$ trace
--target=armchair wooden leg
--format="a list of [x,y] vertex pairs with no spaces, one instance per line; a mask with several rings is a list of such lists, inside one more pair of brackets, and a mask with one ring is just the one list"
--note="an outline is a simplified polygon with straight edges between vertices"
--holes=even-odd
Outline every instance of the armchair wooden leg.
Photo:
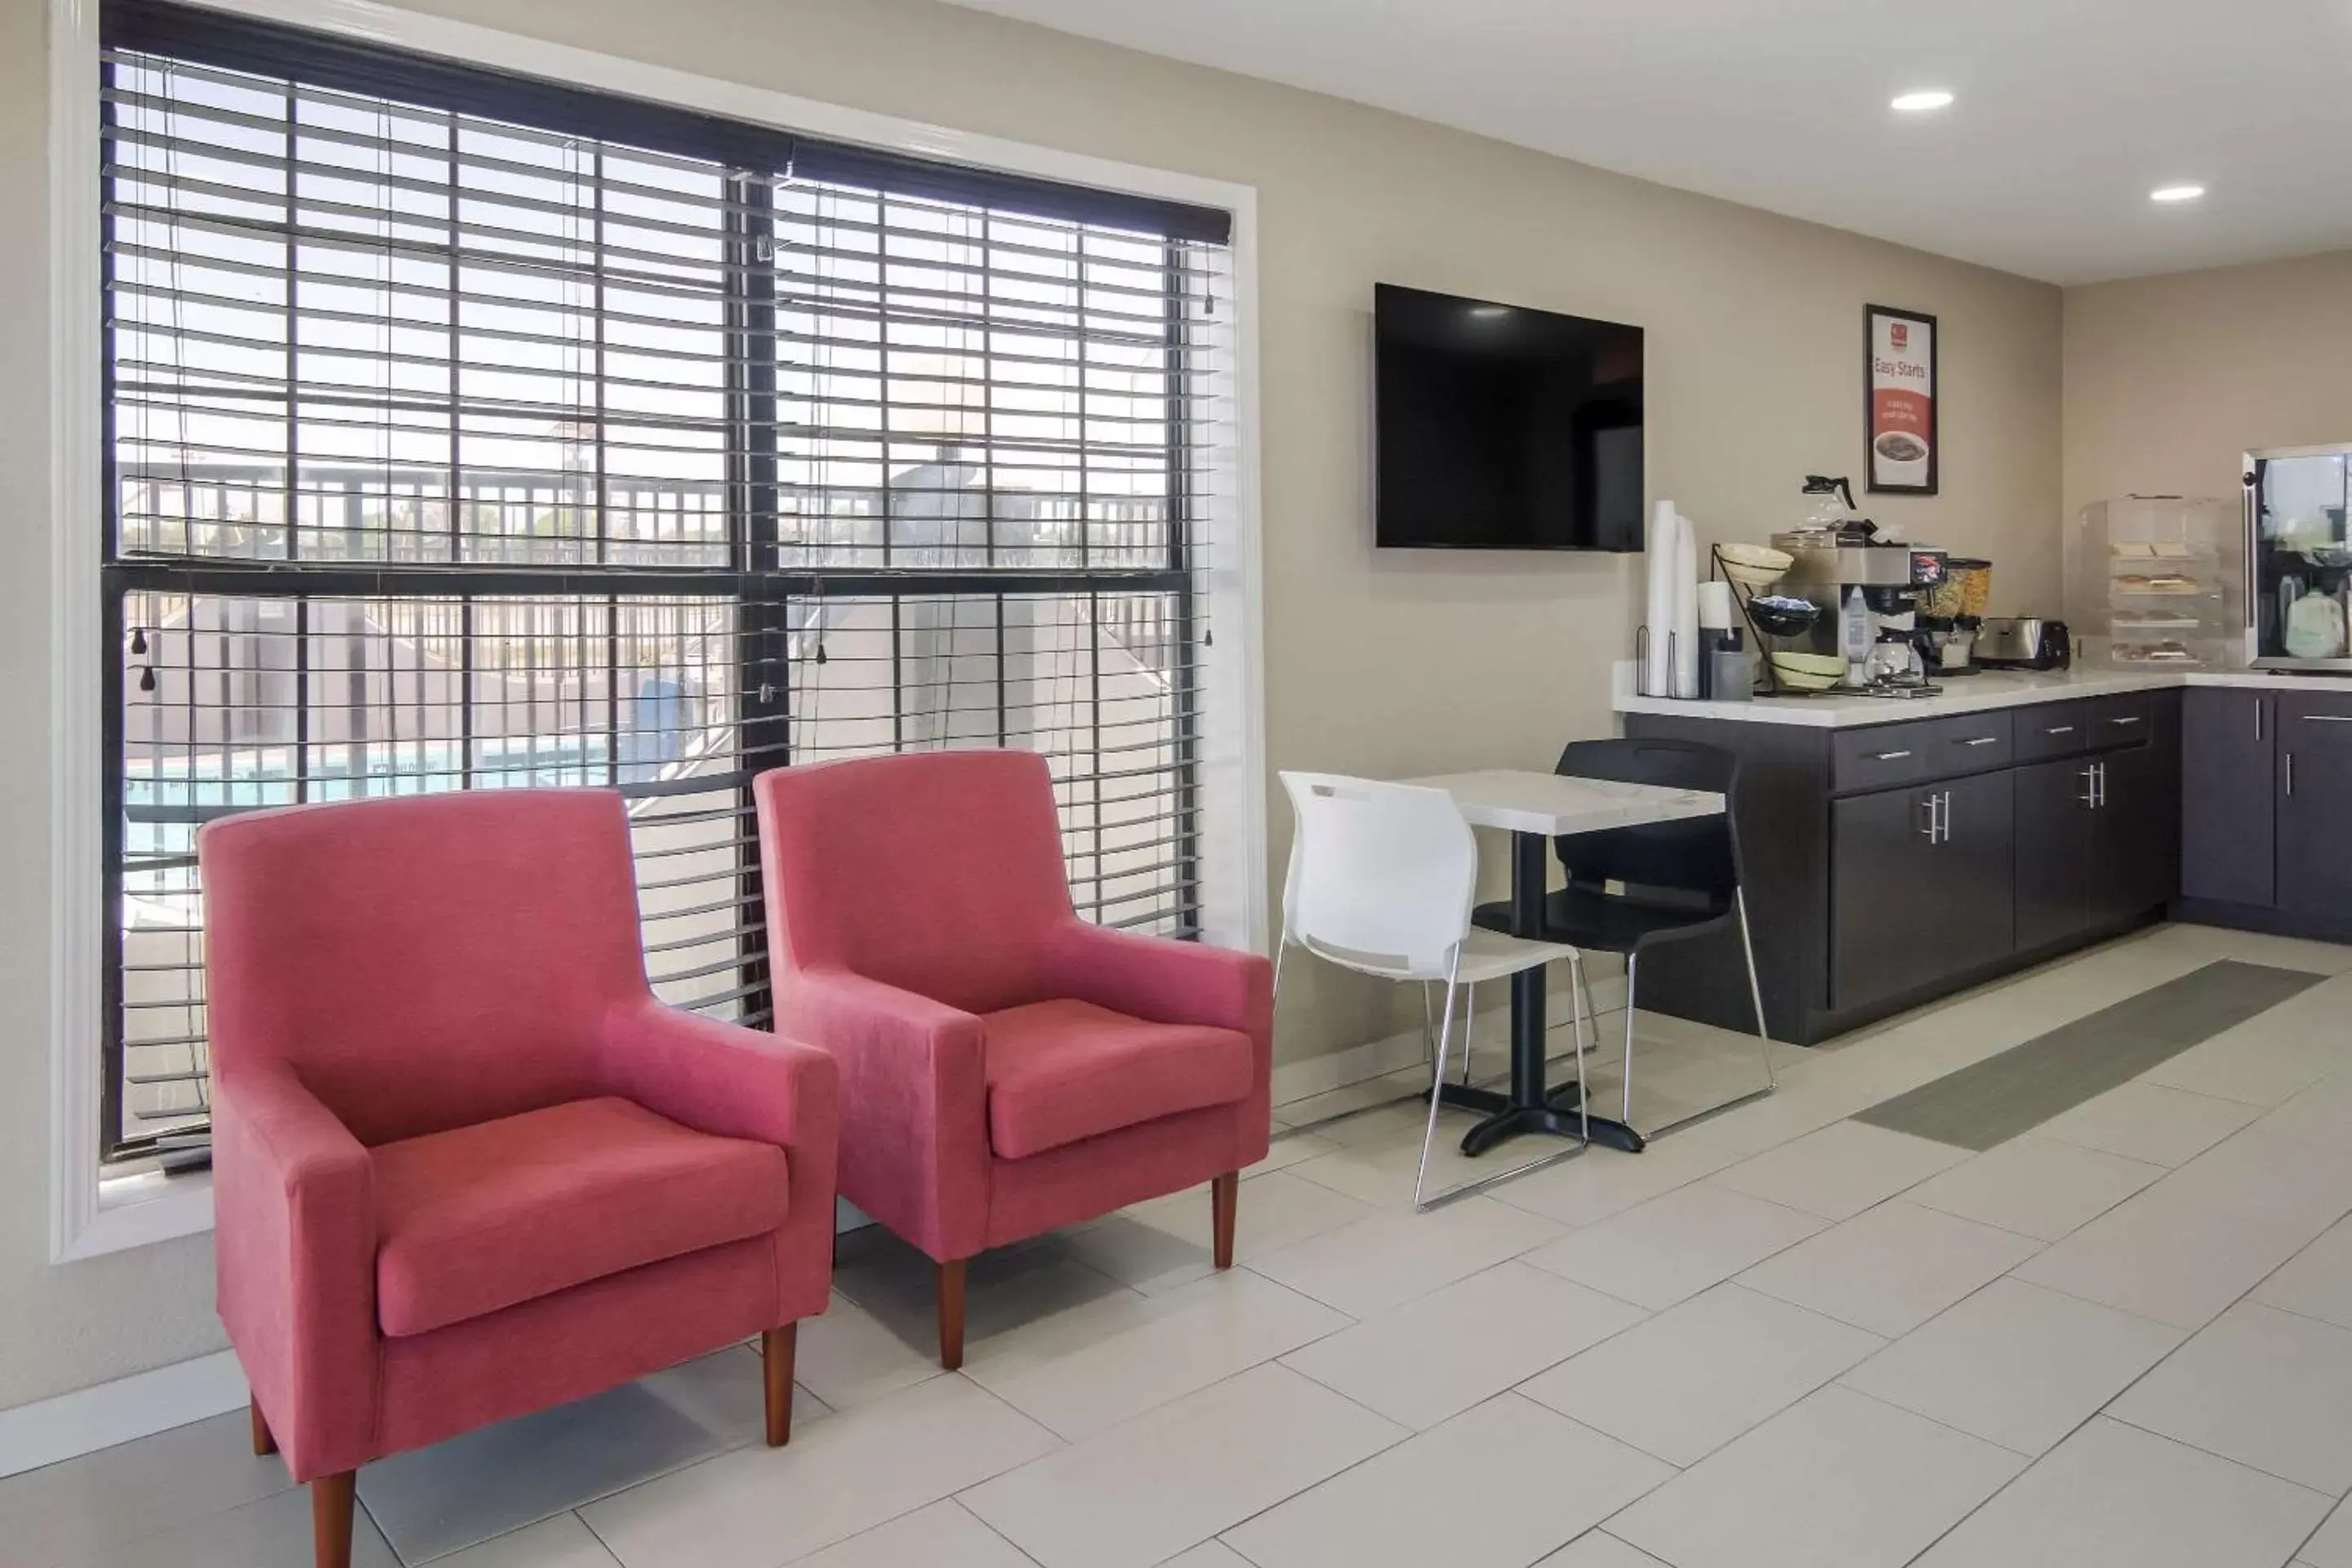
[[253,1452],[257,1457],[274,1455],[279,1450],[257,1399],[249,1403]]
[[310,1483],[314,1533],[315,1568],[351,1568],[356,1470],[321,1477]]
[[790,1437],[797,1322],[764,1331],[762,1340],[765,1393],[766,1444],[772,1448],[787,1445]]
[[1215,1177],[1212,1184],[1214,1268],[1220,1271],[1233,1267],[1236,1227],[1239,1172],[1233,1172]]
[[940,1362],[945,1370],[955,1371],[962,1364],[964,1352],[966,1260],[961,1259],[937,1264],[938,1323]]

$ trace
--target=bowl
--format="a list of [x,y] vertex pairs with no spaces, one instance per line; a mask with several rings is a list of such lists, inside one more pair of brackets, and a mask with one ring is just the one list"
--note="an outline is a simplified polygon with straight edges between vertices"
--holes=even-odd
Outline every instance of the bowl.
[[1821,606],[1809,600],[1778,595],[1759,595],[1748,600],[1748,612],[1760,633],[1778,637],[1800,637],[1812,628],[1822,613]]
[[1770,657],[1771,667],[1781,684],[1792,689],[1812,691],[1831,689],[1840,683],[1846,672],[1846,662],[1838,657],[1775,651]]
[[1768,546],[1735,542],[1717,545],[1716,555],[1727,579],[1752,589],[1769,588],[1780,580],[1793,564],[1793,559],[1789,553]]

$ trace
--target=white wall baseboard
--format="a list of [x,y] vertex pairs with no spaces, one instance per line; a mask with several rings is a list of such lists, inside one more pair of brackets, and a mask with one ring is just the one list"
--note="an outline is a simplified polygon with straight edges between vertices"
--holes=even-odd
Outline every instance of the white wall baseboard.
[[[1283,1106],[1423,1063],[1426,1052],[1417,1028],[1308,1059],[1276,1066],[1272,1077],[1272,1099],[1277,1116]],[[1603,1017],[1622,1011],[1626,990],[1622,974],[1595,976],[1591,983],[1596,1012]],[[1479,1010],[1481,1053],[1494,1049],[1507,1032],[1507,1002]],[[1548,1020],[1550,1030],[1564,1029],[1571,1020],[1564,1008],[1554,1007]],[[1553,987],[1555,995],[1563,994],[1564,976]]]
[[249,1401],[248,1385],[233,1352],[225,1350],[0,1412],[0,1477],[17,1474],[239,1408]]

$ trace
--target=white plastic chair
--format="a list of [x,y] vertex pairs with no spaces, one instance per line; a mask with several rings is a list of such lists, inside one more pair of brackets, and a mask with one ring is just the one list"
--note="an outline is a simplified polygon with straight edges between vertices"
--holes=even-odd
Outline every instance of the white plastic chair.
[[[1477,868],[1473,833],[1452,797],[1442,790],[1330,774],[1285,772],[1279,775],[1293,803],[1296,830],[1283,900],[1284,926],[1274,980],[1278,995],[1284,961],[1292,944],[1347,969],[1391,980],[1446,984],[1433,1072],[1430,1108],[1414,1191],[1415,1210],[1580,1152],[1580,1144],[1433,1195],[1426,1187],[1458,990],[1559,959],[1581,966],[1576,949],[1481,930],[1470,924]],[[1580,1105],[1584,1085],[1584,1054],[1576,1053]]]

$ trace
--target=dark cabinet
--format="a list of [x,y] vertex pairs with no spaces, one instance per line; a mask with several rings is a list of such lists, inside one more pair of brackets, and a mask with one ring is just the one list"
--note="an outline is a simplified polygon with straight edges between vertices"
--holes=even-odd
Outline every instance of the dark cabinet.
[[2009,773],[1998,772],[1929,785],[1851,796],[1832,802],[1832,1006],[1858,1007],[1932,986],[1939,978],[1997,962],[2012,950],[2012,794]]
[[2181,893],[2188,899],[2267,908],[2276,901],[2278,771],[2275,749],[2277,696],[2269,690],[2194,687],[2184,692],[2182,727]]
[[2035,763],[2014,770],[2014,834],[2015,942],[2020,950],[2039,949],[2083,935],[2096,924],[2087,896],[2093,841],[2095,762],[2087,757]]
[[2283,699],[2277,705],[2277,744],[2280,782],[2276,824],[2276,906],[2289,913],[2319,917],[2334,922],[2352,921],[2352,700],[2296,696]]
[[2016,769],[2016,943],[2021,950],[2039,949],[2115,927],[2165,905],[2177,890],[2179,794],[2174,749],[2154,735],[2146,742]]

